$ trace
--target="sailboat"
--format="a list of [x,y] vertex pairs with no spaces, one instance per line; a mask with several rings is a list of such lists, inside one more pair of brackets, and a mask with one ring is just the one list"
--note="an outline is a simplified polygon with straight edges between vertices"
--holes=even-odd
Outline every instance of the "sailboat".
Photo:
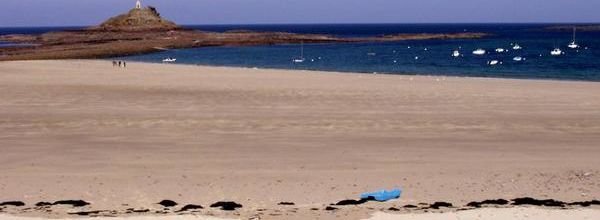
[[513,49],[514,50],[520,50],[523,48],[518,44],[514,44]]
[[305,43],[301,42],[301,56],[298,58],[293,59],[293,62],[296,63],[303,63],[305,61],[304,54],[304,44]]
[[567,46],[572,49],[576,49],[580,47],[579,46],[576,42],[575,37],[576,39],[576,27],[574,27],[573,30],[573,38],[572,42]]
[[559,56],[564,54],[564,52],[558,48],[556,48],[549,53],[553,56]]

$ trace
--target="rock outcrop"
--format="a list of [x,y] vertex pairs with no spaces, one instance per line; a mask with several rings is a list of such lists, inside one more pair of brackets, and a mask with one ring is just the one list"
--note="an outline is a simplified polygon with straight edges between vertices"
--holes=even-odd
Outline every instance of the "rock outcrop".
[[98,26],[92,27],[89,30],[108,31],[134,32],[151,31],[164,31],[180,29],[182,28],[173,22],[163,19],[155,8],[149,6],[149,7],[137,9],[132,9],[127,13],[116,16],[109,19],[103,23]]
[[99,25],[81,30],[72,30],[29,35],[0,35],[0,41],[24,45],[13,47],[0,47],[0,61],[13,60],[68,59],[82,59],[115,57],[156,52],[170,49],[208,47],[213,46],[246,46],[303,43],[342,43],[365,42],[383,42],[409,40],[450,39],[473,39],[488,36],[488,34],[482,33],[426,34],[403,34],[375,37],[352,38],[338,37],[320,34],[298,34],[279,32],[263,32],[239,30],[221,33],[200,31],[185,29],[168,20],[163,19],[154,7],[140,8],[136,7],[127,13],[111,18]]

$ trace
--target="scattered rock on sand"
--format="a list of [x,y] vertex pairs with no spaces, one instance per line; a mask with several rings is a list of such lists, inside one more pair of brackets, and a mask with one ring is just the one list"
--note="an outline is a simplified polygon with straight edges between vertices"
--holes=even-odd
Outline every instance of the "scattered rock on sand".
[[358,205],[363,204],[369,201],[374,201],[374,198],[370,197],[369,198],[357,200],[344,200],[340,201],[335,204],[337,206],[354,205]]
[[219,207],[223,210],[228,211],[232,211],[238,208],[242,208],[242,205],[231,201],[224,201],[226,202],[220,201],[222,202],[217,202],[209,206],[212,208],[216,208]]
[[157,204],[164,206],[165,207],[172,207],[177,205],[179,204],[171,200],[162,200],[162,201]]
[[127,213],[143,213],[151,211],[148,209],[139,209],[129,208],[125,211],[127,211]]
[[82,200],[61,200],[53,203],[53,205],[72,205],[74,207],[81,207],[89,205],[90,203],[87,202]]
[[446,202],[436,202],[432,204],[428,207],[430,208],[433,209],[439,209],[440,207],[444,207],[448,208],[454,206],[450,203]]
[[400,211],[400,209],[393,207],[391,207],[387,210],[392,211]]
[[25,206],[25,203],[20,201],[6,201],[8,202],[4,202],[0,203],[0,206]]
[[598,200],[590,200],[592,201],[575,202],[569,203],[568,205],[575,206],[590,207],[588,206],[595,205],[600,205],[600,201]]
[[402,206],[405,208],[418,208],[418,206],[412,205],[409,204],[409,205]]
[[78,215],[83,216],[96,215],[101,213],[102,212],[109,212],[105,210],[104,211],[100,210],[95,210],[97,211],[86,211],[70,213],[68,214],[73,215]]
[[334,211],[339,209],[334,207],[328,206],[324,209],[327,211]]
[[282,206],[286,206],[295,205],[295,203],[291,202],[282,202],[278,203],[278,205]]
[[53,204],[49,202],[39,202],[34,205],[40,207],[43,206],[50,206]]
[[530,205],[539,206],[558,207],[563,207],[565,206],[565,202],[554,200],[552,199],[540,200],[528,197],[523,197],[525,198],[518,198],[511,200],[513,201],[512,205]]
[[182,212],[192,210],[199,209],[203,209],[203,206],[200,205],[188,204],[189,205],[185,205],[184,207],[177,211],[175,212]]
[[472,207],[478,208],[484,205],[506,205],[510,202],[508,200],[502,199],[497,199],[495,200],[486,200],[479,202],[474,201],[467,204],[467,206]]

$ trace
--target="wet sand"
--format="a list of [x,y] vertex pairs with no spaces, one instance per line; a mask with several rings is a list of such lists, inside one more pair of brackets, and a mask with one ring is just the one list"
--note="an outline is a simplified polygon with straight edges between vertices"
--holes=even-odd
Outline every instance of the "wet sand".
[[[71,61],[24,61],[0,63],[0,201],[23,201],[29,206],[41,201],[80,199],[92,203],[88,209],[163,208],[155,204],[166,198],[182,204],[200,204],[206,207],[216,201],[235,201],[245,206],[233,213],[205,209],[202,213],[221,217],[246,218],[256,215],[262,208],[281,215],[265,215],[263,219],[303,219],[309,218],[365,219],[378,209],[443,200],[460,206],[475,200],[524,197],[547,198],[569,201],[600,199],[600,82],[586,82],[382,75],[128,63],[128,69],[113,68],[108,61],[75,60]],[[310,211],[344,199],[354,199],[363,192],[400,186],[404,191],[401,200],[340,209],[336,212]],[[295,202],[294,208],[278,206],[278,202]],[[64,212],[52,212],[49,217],[64,216]]]
[[585,220],[594,219],[600,216],[600,210],[596,209],[561,210],[534,208],[504,208],[500,209],[491,208],[463,211],[457,212],[409,214],[397,215],[382,213],[377,213],[372,217],[367,220],[430,220],[434,219],[447,220],[562,220],[566,219],[575,220]]

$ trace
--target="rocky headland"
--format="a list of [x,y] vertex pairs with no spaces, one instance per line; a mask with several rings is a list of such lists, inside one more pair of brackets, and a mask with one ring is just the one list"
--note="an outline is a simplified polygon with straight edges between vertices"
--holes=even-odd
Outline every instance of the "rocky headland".
[[217,46],[242,46],[283,44],[304,42],[309,43],[336,43],[414,40],[435,39],[480,38],[488,35],[484,33],[416,34],[403,34],[366,38],[341,38],[329,35],[315,34],[300,34],[277,32],[231,31],[225,33],[207,32],[186,29],[161,17],[159,12],[153,7],[133,9],[124,14],[113,17],[99,25],[80,30],[53,32],[37,35],[8,35],[0,36],[0,41],[23,44],[26,46],[0,48],[0,60],[70,59],[77,58],[101,58],[148,53],[169,49]]

